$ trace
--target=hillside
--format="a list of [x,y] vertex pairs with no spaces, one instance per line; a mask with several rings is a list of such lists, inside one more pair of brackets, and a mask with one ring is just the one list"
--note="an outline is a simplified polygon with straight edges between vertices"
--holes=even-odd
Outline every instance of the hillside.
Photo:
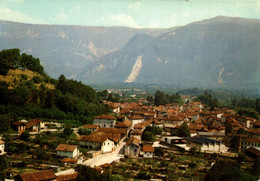
[[15,88],[20,86],[21,83],[23,83],[23,81],[29,81],[34,79],[38,79],[34,77],[39,77],[41,82],[37,83],[34,82],[34,84],[38,89],[41,85],[45,85],[47,88],[52,90],[55,89],[55,85],[50,83],[42,82],[42,78],[43,79],[45,78],[41,75],[39,73],[28,70],[24,70],[18,69],[12,70],[12,69],[8,71],[7,75],[3,76],[4,75],[0,75],[0,80],[4,82],[8,85],[8,89],[15,89]]
[[91,62],[95,62],[97,58],[122,48],[134,35],[142,33],[148,34],[150,36],[155,37],[160,35],[163,33],[168,31],[168,29],[138,29],[123,27],[98,27],[54,25],[39,25],[18,23],[6,21],[0,21],[0,50],[4,49],[19,48],[22,52],[27,53],[39,58],[46,71],[51,76],[57,79],[59,75],[63,74],[67,77],[73,78],[80,71],[82,67],[87,65]]
[[65,75],[61,75],[58,80],[56,80],[48,76],[41,65],[39,59],[25,53],[21,54],[19,49],[9,49],[0,51],[0,115],[2,119],[8,122],[11,120],[15,120],[18,118],[39,118],[61,120],[74,120],[68,123],[79,124],[90,123],[91,119],[93,116],[108,112],[108,107],[100,102],[95,90],[91,87],[83,84],[82,83],[71,79],[66,79]]
[[[99,58],[98,60],[86,66],[82,71],[77,78],[84,81],[93,83],[116,82],[128,82],[128,77],[132,72],[137,61],[141,57],[142,67],[138,70],[138,74],[132,82],[143,83],[183,86],[222,87],[245,87],[260,88],[260,76],[259,72],[260,66],[260,20],[253,20],[237,18],[219,17],[194,23],[188,25],[165,33],[155,38],[144,38],[148,35],[142,35],[136,36],[127,43],[122,49]],[[139,44],[140,47],[136,48]]]

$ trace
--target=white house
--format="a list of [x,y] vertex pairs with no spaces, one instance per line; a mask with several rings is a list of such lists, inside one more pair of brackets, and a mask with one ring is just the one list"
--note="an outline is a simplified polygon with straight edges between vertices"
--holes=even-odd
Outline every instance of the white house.
[[[118,134],[114,134],[114,139],[109,137],[112,136],[108,133],[94,132],[90,135],[86,136],[87,135],[83,135],[77,140],[79,141],[79,145],[83,148],[100,151],[101,153],[105,153],[112,152],[114,151],[116,146],[115,141],[117,141],[115,137]],[[121,135],[118,135],[118,140],[120,136]]]
[[154,147],[151,145],[143,145],[143,157],[146,158],[153,158],[154,151]]
[[93,122],[94,125],[98,125],[100,127],[113,128],[115,126],[116,122],[116,118],[113,116],[105,114],[97,116],[95,116]]
[[57,155],[60,156],[71,158],[75,158],[79,156],[80,154],[79,150],[77,146],[78,145],[71,145],[63,144],[59,144],[57,148],[56,147]]
[[125,146],[124,153],[125,156],[134,157],[138,157],[139,155],[141,146],[140,145],[140,140],[134,137],[132,137],[126,142]]
[[5,146],[5,142],[1,140],[0,141],[0,155],[2,155],[6,152],[4,152]]
[[223,152],[223,153],[228,151],[228,147],[227,147],[220,141],[207,138],[203,137],[192,137],[190,138],[186,138],[186,140],[188,144],[189,147],[197,147],[202,152],[206,151],[213,152]]
[[140,123],[144,121],[144,118],[142,116],[138,115],[134,115],[130,117],[129,116],[129,121],[130,119],[133,123],[133,126],[136,124]]

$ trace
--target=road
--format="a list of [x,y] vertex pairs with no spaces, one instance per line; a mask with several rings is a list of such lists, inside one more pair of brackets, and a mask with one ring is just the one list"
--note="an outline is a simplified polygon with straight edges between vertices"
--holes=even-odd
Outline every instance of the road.
[[118,160],[123,157],[124,157],[123,152],[124,150],[122,149],[125,144],[125,142],[122,142],[116,149],[114,152],[110,153],[102,154],[90,159],[86,160],[83,164],[88,166],[93,167],[102,165],[106,163],[112,163],[114,161]]
[[[118,160],[124,156],[123,154],[124,150],[123,147],[125,144],[125,142],[122,142],[116,149],[114,152],[110,153],[102,154],[90,159],[86,160],[83,164],[88,166],[93,167],[102,165],[106,163],[112,163],[114,161]],[[54,174],[57,176],[62,175],[66,175],[75,173],[75,170],[73,169],[69,169],[67,170],[61,171],[57,173]]]

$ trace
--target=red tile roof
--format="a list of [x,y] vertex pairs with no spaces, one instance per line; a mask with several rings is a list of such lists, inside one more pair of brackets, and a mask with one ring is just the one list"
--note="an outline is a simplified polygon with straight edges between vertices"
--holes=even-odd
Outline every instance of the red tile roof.
[[115,125],[114,127],[117,128],[128,128],[133,124],[132,121],[128,120],[123,121],[125,122],[120,122]]
[[56,181],[65,181],[76,180],[78,175],[78,173],[72,173],[74,174],[63,175],[57,176]]
[[41,121],[42,123],[42,120],[34,119],[33,119],[28,123],[26,124],[26,128],[30,128],[40,123]]
[[79,139],[77,140],[80,141],[91,142],[102,143],[108,139],[109,139],[117,143],[118,143],[121,137],[120,133],[110,133],[98,132],[94,132],[89,135],[81,135]]
[[77,145],[71,145],[63,144],[59,144],[57,148],[56,147],[56,151],[73,152],[77,147]]
[[51,180],[56,178],[56,176],[52,170],[45,170],[43,171],[36,172],[32,173],[28,173],[22,174],[19,175],[22,180],[25,181],[38,181]]
[[111,115],[103,114],[104,115],[95,116],[94,119],[105,119],[112,120],[116,120],[116,118],[115,117]]
[[76,164],[78,160],[76,159],[67,158],[63,158],[61,161],[65,163],[75,163]]
[[83,125],[83,128],[94,129],[96,129],[100,126],[96,125]]
[[143,152],[154,152],[154,147],[151,146],[153,145],[143,145]]

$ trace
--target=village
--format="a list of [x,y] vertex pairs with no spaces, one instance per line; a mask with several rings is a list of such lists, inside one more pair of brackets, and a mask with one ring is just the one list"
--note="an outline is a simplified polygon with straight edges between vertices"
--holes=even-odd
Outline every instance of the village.
[[[78,174],[74,168],[77,164],[89,166],[96,169],[100,173],[104,172],[110,168],[110,172],[120,174],[124,174],[125,170],[120,171],[111,169],[127,162],[133,162],[141,163],[147,159],[150,160],[159,159],[159,163],[165,160],[172,161],[183,156],[193,155],[197,155],[197,162],[190,161],[181,163],[177,166],[180,170],[181,175],[186,172],[189,167],[194,167],[200,164],[200,160],[204,160],[204,173],[200,174],[197,170],[195,173],[203,178],[205,171],[214,161],[201,158],[213,158],[217,155],[226,158],[238,158],[240,153],[246,153],[250,165],[253,159],[260,157],[260,121],[250,117],[240,116],[233,110],[225,108],[220,108],[217,110],[212,110],[199,102],[192,101],[192,97],[186,96],[181,96],[185,101],[184,105],[174,104],[169,104],[157,106],[146,104],[146,100],[142,98],[137,102],[130,102],[116,103],[104,101],[110,108],[112,114],[105,114],[93,117],[93,124],[87,124],[80,127],[66,128],[63,123],[51,122],[46,122],[39,119],[25,120],[16,121],[11,124],[16,133],[3,137],[0,141],[0,154],[11,160],[12,166],[7,177],[12,180],[29,180],[35,177],[40,177],[44,180],[75,180]],[[51,135],[57,132],[64,133],[69,132],[67,137],[64,137],[63,141],[59,141]],[[154,171],[152,178],[162,179],[171,178],[168,174],[159,174]],[[135,171],[123,176],[130,178],[138,178],[138,169]],[[41,171],[31,172],[36,166],[32,164],[27,164],[33,159]],[[141,178],[151,178],[151,176],[147,177],[147,171],[145,175],[141,170],[139,176]],[[43,142],[43,137],[47,137],[47,141]],[[52,141],[57,144],[52,146]],[[175,176],[180,177],[176,173]]]

